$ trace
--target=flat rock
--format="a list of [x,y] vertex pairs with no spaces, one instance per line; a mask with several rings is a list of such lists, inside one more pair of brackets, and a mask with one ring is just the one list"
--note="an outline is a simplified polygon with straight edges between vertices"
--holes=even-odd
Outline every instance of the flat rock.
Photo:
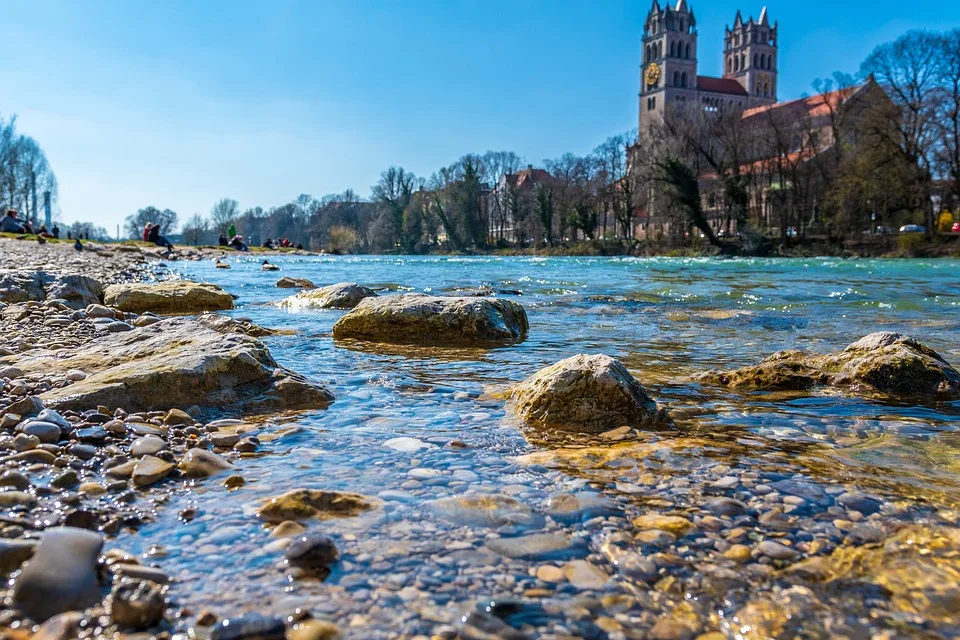
[[[220,408],[231,411],[252,413],[291,409],[324,408],[333,400],[332,394],[322,386],[311,384],[301,377],[278,366],[263,343],[246,335],[216,332],[188,318],[170,318],[161,322],[127,332],[102,336],[78,348],[66,357],[56,353],[32,351],[21,355],[16,364],[26,372],[50,375],[78,368],[88,373],[87,377],[70,385],[49,391],[41,396],[45,404],[55,408],[82,410],[92,406],[123,407],[130,412],[159,410],[195,405],[204,409]],[[22,415],[32,415],[29,408],[21,407],[28,412],[16,411]]]
[[544,521],[543,517],[533,512],[530,507],[507,495],[493,494],[468,494],[438,499],[429,503],[432,510],[439,516],[455,524],[478,527],[500,527],[508,525],[515,525],[532,528],[542,527]]
[[444,297],[408,294],[366,298],[333,325],[333,338],[392,343],[449,346],[493,346],[521,342],[527,337],[528,321],[524,308],[518,303],[506,300],[465,297]]
[[581,538],[574,538],[565,534],[544,533],[508,538],[497,538],[489,540],[485,545],[490,549],[506,557],[514,559],[545,560],[558,560],[585,557],[589,551],[585,540]]
[[805,390],[820,386],[830,386],[852,390],[906,396],[931,396],[960,397],[960,373],[933,350],[910,337],[895,332],[877,332],[866,336],[846,347],[843,351],[822,355],[795,350],[777,352],[756,365],[735,370],[707,372],[698,376],[699,381],[747,390]]
[[527,423],[535,426],[598,434],[623,425],[645,428],[653,428],[670,424],[665,411],[660,409],[644,388],[619,361],[605,355],[587,355],[581,354],[563,360],[543,369],[513,388],[511,394],[515,401],[517,414]]
[[20,568],[22,564],[31,558],[34,554],[38,545],[37,541],[26,539],[0,539],[0,573],[7,574]]
[[232,296],[216,285],[186,281],[168,281],[159,283],[130,283],[109,285],[104,292],[104,304],[114,307],[126,312],[142,313],[146,311],[163,314],[192,314],[207,311],[229,310],[234,306]]
[[265,521],[278,523],[288,520],[318,519],[323,520],[355,516],[379,506],[380,500],[354,493],[330,490],[296,489],[269,499],[257,510],[257,515]]
[[351,309],[355,307],[365,298],[377,296],[376,292],[369,288],[353,283],[343,282],[298,293],[277,303],[282,308],[295,309],[327,308],[342,309]]
[[101,595],[97,577],[97,560],[103,545],[103,537],[95,532],[67,527],[46,529],[33,558],[27,563],[14,583],[13,594],[13,605],[35,620],[41,622],[64,611],[81,610],[100,601]]

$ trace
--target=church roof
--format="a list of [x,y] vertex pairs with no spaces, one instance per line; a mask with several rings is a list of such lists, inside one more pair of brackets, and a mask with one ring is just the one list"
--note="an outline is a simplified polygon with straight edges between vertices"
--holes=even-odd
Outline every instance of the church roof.
[[725,94],[729,95],[748,96],[747,92],[739,82],[730,78],[718,78],[703,76],[697,76],[697,89],[704,92]]
[[743,119],[749,119],[764,113],[781,113],[799,121],[805,117],[813,118],[828,115],[857,91],[862,85],[840,89],[795,100],[755,107],[745,110],[742,115]]

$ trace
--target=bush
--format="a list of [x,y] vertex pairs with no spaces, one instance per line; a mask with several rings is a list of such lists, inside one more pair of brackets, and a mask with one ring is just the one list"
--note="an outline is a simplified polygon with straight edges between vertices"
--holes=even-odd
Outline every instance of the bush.
[[336,254],[349,253],[357,247],[358,241],[358,236],[355,230],[350,227],[337,225],[329,228],[328,235],[327,251]]
[[898,252],[903,255],[915,257],[920,255],[926,243],[925,237],[919,233],[910,233],[908,234],[902,234],[897,237],[897,242]]

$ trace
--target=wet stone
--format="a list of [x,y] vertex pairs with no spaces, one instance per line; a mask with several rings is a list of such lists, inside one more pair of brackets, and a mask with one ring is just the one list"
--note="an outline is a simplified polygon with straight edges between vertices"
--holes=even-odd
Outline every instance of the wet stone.
[[90,427],[79,429],[74,432],[74,437],[84,443],[101,444],[105,441],[109,434],[103,427],[97,426]]
[[154,455],[163,450],[166,446],[166,442],[160,437],[153,435],[146,435],[134,440],[130,448],[130,455],[137,457],[141,457],[147,455]]
[[333,540],[328,536],[314,532],[308,532],[295,538],[287,547],[285,551],[285,558],[288,565],[314,570],[325,569],[337,560],[338,551]]
[[265,616],[258,614],[251,613],[225,619],[213,627],[210,634],[210,640],[285,640],[286,634],[286,627],[283,619],[275,616]]
[[162,620],[165,608],[165,600],[162,589],[159,585],[148,581],[132,581],[119,584],[114,587],[109,599],[108,610],[113,622],[121,627],[140,630],[155,626]]
[[36,420],[22,424],[18,427],[21,432],[25,434],[34,436],[44,443],[55,443],[59,441],[61,436],[61,428],[53,423]]
[[46,530],[34,556],[22,571],[16,580],[13,591],[13,604],[33,619],[43,621],[59,613],[72,610],[82,609],[99,601],[101,596],[97,578],[97,560],[104,540],[98,533],[66,527]]
[[559,534],[530,534],[530,535],[508,538],[496,538],[488,541],[486,546],[497,553],[512,559],[543,560],[559,560],[585,557],[589,551],[586,541],[582,538]]

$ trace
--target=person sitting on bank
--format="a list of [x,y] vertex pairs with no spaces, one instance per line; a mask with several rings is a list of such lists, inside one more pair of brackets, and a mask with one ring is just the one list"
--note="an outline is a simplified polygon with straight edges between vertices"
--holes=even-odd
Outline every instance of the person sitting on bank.
[[248,246],[243,242],[243,237],[240,235],[235,235],[230,241],[229,246],[233,247],[235,250],[244,252],[249,250]]
[[54,239],[59,239],[60,229],[55,223],[51,230],[52,235]]
[[218,245],[222,247],[230,246],[229,245],[229,241],[227,237],[222,233],[221,233],[218,239]]
[[269,237],[262,245],[262,247],[267,249],[272,250],[274,249],[274,245],[272,240]]
[[74,245],[74,249],[77,251],[83,251],[84,247],[80,240],[79,235],[78,236],[75,240]]
[[7,233],[30,233],[30,227],[25,223],[17,219],[17,209],[7,209],[7,213],[0,222],[0,231]]
[[172,251],[175,247],[164,236],[160,235],[160,226],[158,225],[150,227],[149,232],[148,241],[153,243],[158,246],[162,246],[166,247],[168,251]]
[[150,238],[153,226],[152,222],[147,221],[145,225],[142,232],[142,241],[147,242],[151,242]]

